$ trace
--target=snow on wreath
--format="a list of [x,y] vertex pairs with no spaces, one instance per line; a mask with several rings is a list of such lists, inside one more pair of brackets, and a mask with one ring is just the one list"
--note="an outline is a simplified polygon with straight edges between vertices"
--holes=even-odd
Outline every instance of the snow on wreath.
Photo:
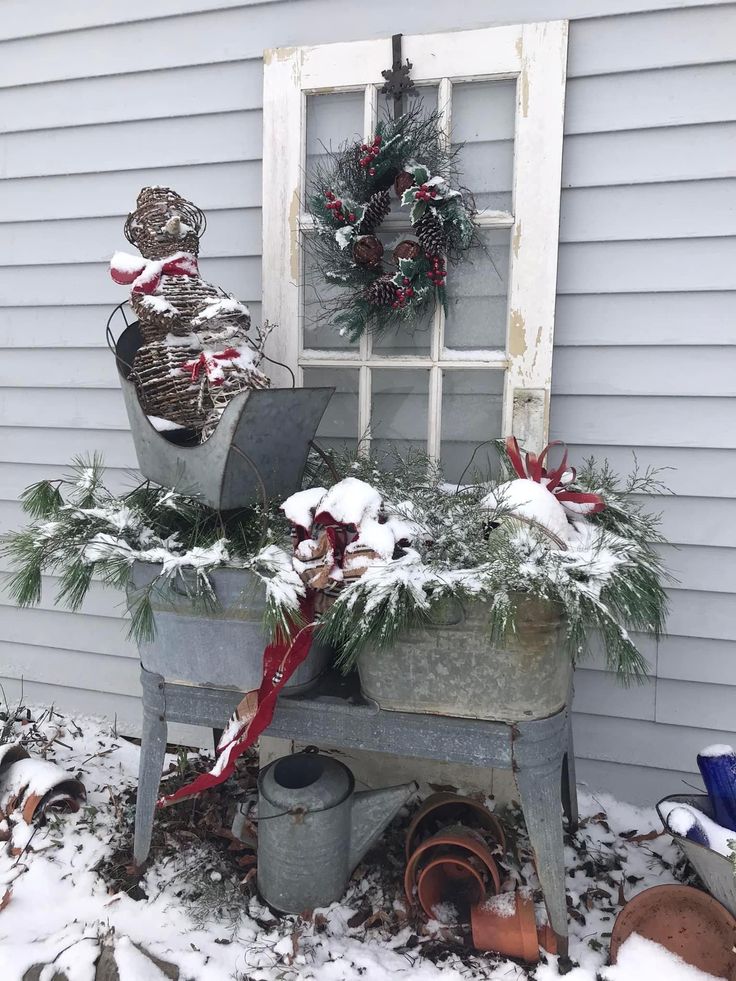
[[[419,103],[395,121],[381,120],[370,143],[348,143],[335,152],[328,151],[324,162],[317,165],[308,193],[308,206],[317,233],[305,240],[321,283],[311,284],[320,300],[323,318],[336,330],[354,340],[368,330],[379,333],[393,326],[411,327],[434,302],[446,305],[447,262],[457,263],[478,240],[472,194],[457,186],[456,158],[461,146],[451,146],[443,132],[438,111],[424,116]],[[392,208],[392,192],[402,208],[410,207],[411,234],[401,236],[390,248],[390,256],[377,233]]]

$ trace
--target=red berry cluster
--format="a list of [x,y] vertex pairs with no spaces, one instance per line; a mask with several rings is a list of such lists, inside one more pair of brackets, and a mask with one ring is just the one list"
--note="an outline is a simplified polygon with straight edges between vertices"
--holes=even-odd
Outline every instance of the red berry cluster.
[[424,182],[416,193],[416,200],[431,201],[437,197],[437,191],[432,187],[430,187]]
[[432,282],[435,287],[444,287],[446,283],[446,267],[444,258],[440,256],[429,257],[431,260],[431,267],[426,275]]
[[407,300],[414,296],[414,290],[411,284],[411,280],[407,277],[403,277],[403,286],[396,289],[396,298],[391,305],[394,308],[403,308],[406,304]]
[[361,150],[365,155],[359,159],[360,166],[364,168],[369,167],[368,172],[370,176],[374,176],[376,172],[374,167],[370,166],[375,158],[380,152],[382,137],[379,135],[375,135],[372,145],[366,144],[361,144]]
[[327,209],[332,211],[335,219],[341,222],[346,222],[354,223],[356,219],[355,213],[346,213],[343,209],[343,205],[341,200],[337,198],[333,192],[328,191],[324,193],[327,201]]

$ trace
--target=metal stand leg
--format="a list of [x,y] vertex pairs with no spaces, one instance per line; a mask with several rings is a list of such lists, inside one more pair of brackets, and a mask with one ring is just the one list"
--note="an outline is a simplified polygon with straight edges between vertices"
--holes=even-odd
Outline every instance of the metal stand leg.
[[538,722],[536,730],[529,724],[519,727],[519,733],[514,740],[514,767],[523,811],[532,848],[535,856],[538,875],[547,907],[550,923],[557,937],[559,955],[566,957],[568,953],[568,925],[565,883],[564,846],[560,794],[562,762],[565,749],[566,733],[563,719],[559,733],[548,732],[542,724]]
[[576,773],[571,710],[568,710],[567,721],[567,750],[563,762],[562,785],[562,799],[564,812],[568,822],[568,830],[573,833],[578,829],[579,819],[576,779]]
[[141,676],[143,691],[143,724],[135,821],[134,852],[134,863],[141,866],[146,860],[149,854],[156,803],[158,796],[167,739],[167,726],[165,714],[165,697],[162,677],[143,670]]

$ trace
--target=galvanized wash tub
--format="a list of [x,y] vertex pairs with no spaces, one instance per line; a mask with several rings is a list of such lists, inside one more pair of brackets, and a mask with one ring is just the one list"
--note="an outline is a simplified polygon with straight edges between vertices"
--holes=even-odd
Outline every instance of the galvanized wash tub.
[[[247,692],[261,685],[263,652],[269,641],[261,625],[266,601],[265,586],[251,571],[224,567],[208,573],[220,606],[213,608],[205,607],[202,601],[195,602],[180,578],[171,579],[163,588],[154,588],[151,597],[154,612],[155,634],[153,641],[139,643],[140,661],[146,670],[163,676],[166,681]],[[306,689],[318,679],[331,660],[331,650],[315,641],[309,654],[284,686],[293,692]],[[130,597],[135,589],[147,586],[161,570],[158,564],[135,562],[132,569]]]
[[701,811],[715,821],[713,809],[707,795],[685,795],[670,795],[657,803],[657,811],[665,829],[671,835],[694,868],[706,889],[736,917],[736,880],[734,868],[728,858],[713,850],[672,832],[668,826],[662,811],[662,805],[669,803],[687,804]]
[[560,606],[518,593],[514,598],[517,604],[516,631],[508,635],[501,646],[491,646],[487,603],[474,600],[464,606],[454,599],[437,604],[427,625],[407,630],[389,647],[381,650],[366,646],[357,657],[362,693],[385,710],[426,713],[514,722],[547,717],[561,710],[567,702],[573,671],[572,658],[565,644],[565,624]]

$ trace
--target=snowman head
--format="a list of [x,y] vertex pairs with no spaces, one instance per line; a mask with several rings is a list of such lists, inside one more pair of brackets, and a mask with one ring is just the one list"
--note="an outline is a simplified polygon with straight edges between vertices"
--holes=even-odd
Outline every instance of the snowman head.
[[128,215],[125,226],[125,236],[147,259],[160,260],[179,252],[198,255],[200,238],[206,228],[206,218],[202,211],[170,188],[157,186],[143,188],[139,193],[135,210]]

